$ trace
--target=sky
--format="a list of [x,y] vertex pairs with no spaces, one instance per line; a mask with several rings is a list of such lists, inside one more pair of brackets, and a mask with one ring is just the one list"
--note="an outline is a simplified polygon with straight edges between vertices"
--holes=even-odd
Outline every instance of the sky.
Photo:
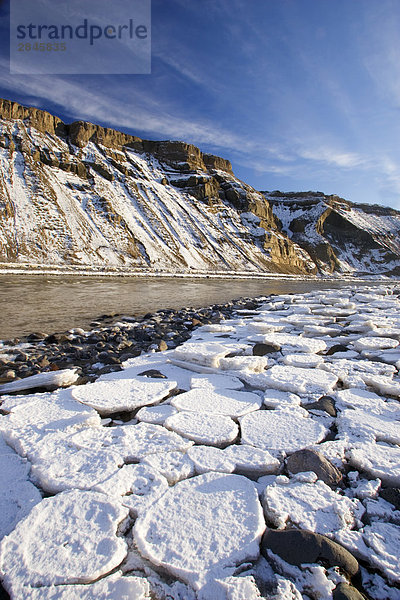
[[[151,35],[151,74],[10,75],[9,52],[9,0],[0,0],[0,97],[50,111],[66,121],[85,120],[122,130],[146,139],[176,139],[195,144],[205,152],[210,152],[231,160],[235,175],[259,190],[304,191],[311,190],[338,195],[354,202],[376,203],[400,209],[400,0],[152,0]],[[109,15],[117,22],[122,15]],[[128,47],[125,60],[130,60]]]

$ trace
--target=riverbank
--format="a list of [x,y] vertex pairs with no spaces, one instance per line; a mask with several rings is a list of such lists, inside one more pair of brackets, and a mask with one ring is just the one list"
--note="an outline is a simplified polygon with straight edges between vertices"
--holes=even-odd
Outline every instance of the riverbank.
[[78,369],[81,383],[94,380],[102,374],[120,370],[124,361],[150,351],[163,351],[174,348],[190,338],[194,330],[200,326],[218,323],[224,319],[233,317],[237,310],[256,309],[262,301],[248,298],[198,309],[185,308],[178,310],[169,309],[147,314],[141,318],[124,316],[104,315],[92,323],[88,331],[78,328],[64,332],[47,335],[36,332],[24,337],[0,341],[0,384],[45,372],[60,370],[73,367]]
[[193,269],[170,271],[151,269],[135,269],[123,267],[101,267],[81,265],[49,265],[38,263],[0,263],[0,275],[14,274],[26,275],[67,276],[110,277],[155,278],[159,279],[166,278],[223,279],[260,279],[270,280],[278,277],[285,280],[333,281],[338,280],[349,281],[356,281],[368,279],[381,280],[390,280],[394,277],[382,275],[371,275],[367,272],[361,273],[314,275],[273,272],[267,272],[256,269],[252,271],[207,270],[203,271]]
[[[127,331],[154,332],[165,326],[184,335],[180,343],[161,351],[152,337],[146,350],[93,381],[48,393],[1,396],[0,419],[0,499],[9,510],[0,518],[0,577],[13,600],[88,600],[94,597],[189,600],[275,600],[309,598],[313,600],[362,599],[361,592],[376,600],[397,600],[400,592],[399,563],[400,531],[400,290],[392,285],[321,290],[242,301],[197,312],[198,319],[190,312],[148,315],[141,323],[128,323]],[[86,333],[76,333],[78,340],[86,339]]]

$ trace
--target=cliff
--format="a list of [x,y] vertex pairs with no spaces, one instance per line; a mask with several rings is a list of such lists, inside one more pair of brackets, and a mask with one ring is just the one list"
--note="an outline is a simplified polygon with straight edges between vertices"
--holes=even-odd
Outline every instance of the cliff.
[[376,205],[356,204],[334,195],[326,195],[320,192],[287,193],[277,192],[263,192],[280,224],[282,231],[286,233],[292,241],[299,245],[309,254],[321,273],[337,273],[366,275],[373,274],[400,275],[400,212],[393,209]]
[[5,100],[0,100],[0,261],[11,263],[41,263],[55,265],[113,266],[156,271],[231,271],[299,273],[316,273],[316,267],[308,254],[281,231],[268,201],[261,193],[237,179],[228,160],[202,152],[193,145],[178,141],[151,141],[83,121],[67,124],[50,113]]

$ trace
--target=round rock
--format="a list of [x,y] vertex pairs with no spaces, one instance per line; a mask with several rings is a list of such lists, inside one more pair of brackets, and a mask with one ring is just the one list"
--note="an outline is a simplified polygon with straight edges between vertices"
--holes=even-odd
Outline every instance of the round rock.
[[351,553],[340,545],[325,536],[309,531],[294,529],[280,531],[271,529],[267,529],[263,536],[261,547],[262,554],[267,557],[267,551],[269,550],[278,555],[284,560],[289,563],[298,566],[305,564],[321,562],[327,563],[331,567],[339,567],[352,577],[358,572],[359,568],[358,562]]
[[287,460],[287,468],[290,473],[295,474],[301,472],[311,471],[315,473],[319,479],[328,485],[337,486],[342,479],[342,473],[318,451],[311,449],[302,449],[292,454]]
[[335,589],[332,596],[333,600],[364,600],[364,596],[354,587],[346,583],[342,582]]

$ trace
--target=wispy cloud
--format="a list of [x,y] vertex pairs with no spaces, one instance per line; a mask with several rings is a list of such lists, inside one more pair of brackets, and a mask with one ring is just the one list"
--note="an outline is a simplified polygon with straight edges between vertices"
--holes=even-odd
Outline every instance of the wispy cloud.
[[323,163],[328,166],[338,167],[347,169],[364,166],[370,161],[367,158],[359,154],[352,152],[348,152],[329,147],[330,146],[315,146],[312,148],[303,148],[298,150],[297,154],[301,158],[319,163]]
[[114,88],[114,97],[110,97],[109,91],[91,90],[85,85],[63,77],[18,77],[9,75],[6,71],[7,63],[2,59],[0,66],[4,69],[3,86],[10,90],[10,96],[16,93],[25,94],[32,99],[32,103],[39,107],[48,105],[49,101],[61,107],[63,113],[71,115],[72,119],[89,120],[122,129],[145,132],[152,136],[156,135],[188,141],[198,144],[206,144],[226,151],[240,147],[246,152],[254,151],[254,143],[220,127],[211,120],[181,118],[169,111],[165,101],[156,98],[150,93],[146,93],[142,90],[129,90],[129,101],[126,100],[126,84],[122,85],[120,90]]

